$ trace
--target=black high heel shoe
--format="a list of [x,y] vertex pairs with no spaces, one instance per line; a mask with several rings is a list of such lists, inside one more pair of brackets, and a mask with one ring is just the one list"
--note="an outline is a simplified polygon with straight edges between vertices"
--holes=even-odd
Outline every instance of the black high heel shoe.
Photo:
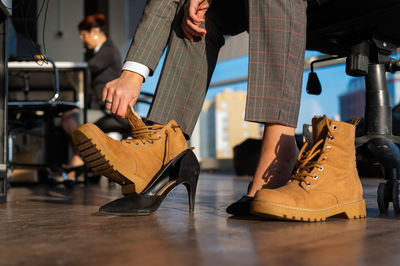
[[185,185],[188,191],[189,203],[189,211],[193,213],[195,204],[195,196],[200,169],[198,161],[194,153],[190,150],[186,150],[176,157],[162,169],[160,171],[143,191],[139,194],[134,193],[118,199],[104,205],[100,207],[99,212],[105,214],[110,214],[124,216],[131,216],[148,215],[157,210],[164,199],[174,188],[181,184]]
[[[252,202],[253,198],[254,197],[244,196],[243,197],[228,206],[226,210],[227,213],[232,215],[235,216],[249,216],[251,215],[249,210],[250,208],[251,200]],[[246,191],[249,191],[253,182],[251,181],[248,186],[248,190]]]

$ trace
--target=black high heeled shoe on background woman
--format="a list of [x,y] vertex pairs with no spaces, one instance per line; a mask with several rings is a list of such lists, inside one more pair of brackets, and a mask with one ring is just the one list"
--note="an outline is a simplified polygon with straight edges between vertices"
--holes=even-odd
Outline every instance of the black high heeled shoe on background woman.
[[189,200],[189,208],[190,212],[194,212],[196,189],[200,171],[200,167],[197,159],[194,153],[190,150],[186,150],[172,160],[160,170],[144,190],[140,194],[132,193],[104,205],[99,209],[99,213],[123,216],[131,216],[148,215],[157,210],[162,202],[171,191],[176,187],[181,184],[185,185],[187,189]]

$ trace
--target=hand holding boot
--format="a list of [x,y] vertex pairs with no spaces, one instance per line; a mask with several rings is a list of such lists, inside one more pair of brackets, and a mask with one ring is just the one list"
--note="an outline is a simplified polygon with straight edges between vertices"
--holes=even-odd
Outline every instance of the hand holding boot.
[[110,110],[115,114],[124,119],[129,105],[134,106],[140,94],[142,84],[144,80],[143,76],[134,72],[129,71],[125,70],[118,79],[113,80],[107,83],[103,90],[102,100],[105,104],[106,108]]

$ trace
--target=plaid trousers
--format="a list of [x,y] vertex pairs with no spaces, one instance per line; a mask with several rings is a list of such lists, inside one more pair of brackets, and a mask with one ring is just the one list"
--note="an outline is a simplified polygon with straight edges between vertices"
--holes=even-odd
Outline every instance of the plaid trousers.
[[249,69],[245,120],[262,123],[276,123],[296,128],[300,103],[306,35],[306,0],[214,0],[207,12],[204,26],[207,31],[206,37],[198,39],[192,43],[185,39],[180,25],[183,14],[184,0],[149,0],[146,5],[143,16],[132,41],[126,60],[142,63],[150,68],[152,75],[166,47],[168,47],[161,74],[147,119],[154,122],[164,124],[173,119],[181,126],[184,133],[190,136],[198,119],[215,66],[220,48],[224,45],[224,35],[235,35],[248,30],[250,35],[249,46]]

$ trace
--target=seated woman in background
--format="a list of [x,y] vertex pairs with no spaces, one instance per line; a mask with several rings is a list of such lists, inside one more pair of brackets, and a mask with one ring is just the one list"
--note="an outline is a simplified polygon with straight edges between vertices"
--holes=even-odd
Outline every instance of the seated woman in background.
[[[81,40],[86,49],[85,54],[85,61],[87,61],[91,77],[91,85],[88,89],[86,103],[88,107],[88,119],[93,122],[97,120],[96,125],[106,132],[125,130],[129,130],[129,126],[127,122],[110,113],[106,113],[102,99],[102,91],[106,83],[119,77],[121,70],[121,58],[119,50],[112,41],[107,36],[105,16],[102,14],[95,14],[87,17],[79,23],[78,28]],[[69,136],[79,126],[75,118],[76,110],[67,112],[63,115],[62,126]],[[83,160],[75,153],[66,168],[74,168],[83,165]],[[75,172],[70,172],[70,177],[74,176]]]

